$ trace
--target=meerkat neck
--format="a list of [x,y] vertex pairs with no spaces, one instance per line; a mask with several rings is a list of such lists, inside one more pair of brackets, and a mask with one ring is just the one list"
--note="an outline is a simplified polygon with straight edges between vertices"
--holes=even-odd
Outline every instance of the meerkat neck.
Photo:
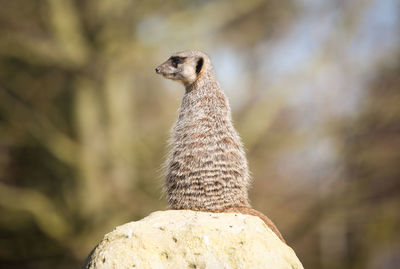
[[197,92],[197,91],[206,93],[211,91],[220,90],[220,87],[215,77],[214,71],[211,69],[206,69],[205,71],[204,69],[195,82],[185,87],[185,91],[186,93],[193,92]]

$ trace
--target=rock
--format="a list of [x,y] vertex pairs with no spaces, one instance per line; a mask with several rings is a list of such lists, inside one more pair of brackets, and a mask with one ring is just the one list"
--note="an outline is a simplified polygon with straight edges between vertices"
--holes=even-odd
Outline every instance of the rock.
[[91,269],[110,268],[149,268],[153,269],[162,268],[268,268],[274,269],[285,268],[295,269],[303,267],[292,249],[284,243],[257,217],[235,213],[217,213],[199,212],[187,210],[171,210],[156,212],[139,221],[128,223],[118,227],[106,235],[90,254],[83,268]]

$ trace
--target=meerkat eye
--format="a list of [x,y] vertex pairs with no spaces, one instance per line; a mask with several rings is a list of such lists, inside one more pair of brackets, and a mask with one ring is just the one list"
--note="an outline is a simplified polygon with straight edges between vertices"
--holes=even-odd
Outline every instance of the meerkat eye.
[[175,67],[179,66],[177,65],[181,63],[185,60],[184,59],[183,57],[179,57],[175,56],[170,58],[171,61],[173,66]]

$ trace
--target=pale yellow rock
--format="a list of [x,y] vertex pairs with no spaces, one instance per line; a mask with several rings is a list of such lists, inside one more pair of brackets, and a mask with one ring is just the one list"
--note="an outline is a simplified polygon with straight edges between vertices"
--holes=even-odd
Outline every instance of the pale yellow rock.
[[258,217],[233,213],[216,213],[198,212],[187,210],[170,210],[155,212],[140,221],[128,223],[118,227],[108,234],[104,238],[89,256],[83,268],[91,269],[110,268],[124,269],[129,268],[148,268],[152,269],[171,268],[177,269],[182,268],[210,269],[215,268],[262,268],[279,269],[284,268],[295,269],[303,267],[292,249],[281,241]]

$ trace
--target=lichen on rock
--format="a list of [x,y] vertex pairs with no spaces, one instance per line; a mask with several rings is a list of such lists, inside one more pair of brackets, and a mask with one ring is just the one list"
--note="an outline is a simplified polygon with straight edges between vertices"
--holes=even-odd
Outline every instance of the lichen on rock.
[[278,269],[282,268],[297,269],[303,267],[292,249],[281,241],[258,217],[236,213],[213,213],[184,210],[170,210],[155,212],[140,221],[132,222],[120,226],[109,232],[90,254],[83,268],[87,269],[114,268],[122,269],[127,268],[212,268],[269,268]]

